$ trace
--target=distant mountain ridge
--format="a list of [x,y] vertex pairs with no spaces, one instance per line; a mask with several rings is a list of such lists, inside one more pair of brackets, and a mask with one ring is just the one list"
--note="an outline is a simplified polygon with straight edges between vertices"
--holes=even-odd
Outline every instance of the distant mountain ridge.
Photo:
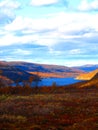
[[[51,74],[55,74],[53,75],[59,77],[59,73],[61,77],[64,73],[65,75],[63,76],[68,76],[72,77],[71,76],[75,77],[76,76],[79,80],[81,77],[86,78],[84,79],[89,81],[86,81],[74,85],[77,87],[78,85],[78,88],[93,87],[93,86],[95,87],[97,86],[98,88],[98,69],[97,69],[93,71],[88,73],[86,71],[86,73],[80,69],[80,70],[75,67],[74,69],[74,67],[70,67],[54,65],[50,65],[40,64],[24,62],[10,62],[0,61],[0,80],[9,82],[13,83],[12,82],[22,81],[26,80],[26,81],[31,77],[29,76],[33,76],[36,77],[37,71],[39,74],[39,71],[41,75],[46,74],[49,76],[51,76]],[[92,65],[90,66],[85,66],[85,67],[89,68],[87,67],[92,67]],[[33,73],[34,71],[34,75]],[[97,65],[96,66],[97,68]],[[77,76],[78,75],[80,76]]]
[[72,67],[86,72],[90,72],[95,70],[98,69],[98,64],[92,65],[93,64],[89,64],[81,66]]
[[[32,63],[24,62],[6,62],[7,65],[13,66],[17,68],[30,73],[31,74],[35,74],[36,71],[36,75],[38,71],[39,73],[39,75],[44,75],[45,77],[45,74],[48,75],[52,76],[50,77],[75,77],[81,73],[82,73],[84,72],[80,70],[75,68],[65,66],[55,65],[41,64]],[[53,73],[53,76],[52,75]]]
[[75,71],[81,72],[79,71],[81,70],[70,67],[65,66],[55,65],[41,64],[36,63],[22,62],[7,62],[7,64],[11,65],[24,70],[32,72],[31,71],[49,72],[77,72]]

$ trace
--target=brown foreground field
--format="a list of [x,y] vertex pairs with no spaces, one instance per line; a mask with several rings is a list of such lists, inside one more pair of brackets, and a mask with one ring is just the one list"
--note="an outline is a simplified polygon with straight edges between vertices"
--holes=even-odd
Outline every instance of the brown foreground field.
[[47,89],[43,88],[43,91],[39,93],[33,93],[28,95],[8,94],[1,94],[0,99],[0,130],[98,130],[98,88],[90,89],[75,89],[69,88],[71,89],[65,89],[62,87],[63,88],[59,88],[59,92],[53,92],[51,88],[51,92],[48,92],[49,89]]

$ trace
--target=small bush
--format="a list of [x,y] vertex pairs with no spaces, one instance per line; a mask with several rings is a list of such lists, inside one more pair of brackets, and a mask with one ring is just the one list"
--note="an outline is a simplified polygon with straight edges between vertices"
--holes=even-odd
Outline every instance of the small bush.
[[17,122],[20,123],[24,123],[26,121],[26,117],[20,116],[9,115],[5,114],[6,115],[1,115],[0,118],[0,122],[12,122],[10,123],[14,122],[13,123]]

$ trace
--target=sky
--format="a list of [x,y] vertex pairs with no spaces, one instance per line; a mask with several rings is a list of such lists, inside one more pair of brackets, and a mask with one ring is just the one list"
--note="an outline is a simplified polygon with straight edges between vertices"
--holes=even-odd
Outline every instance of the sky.
[[87,64],[98,64],[98,0],[0,0],[0,60],[7,61],[23,61],[36,63],[47,64],[52,64],[70,66],[75,66]]

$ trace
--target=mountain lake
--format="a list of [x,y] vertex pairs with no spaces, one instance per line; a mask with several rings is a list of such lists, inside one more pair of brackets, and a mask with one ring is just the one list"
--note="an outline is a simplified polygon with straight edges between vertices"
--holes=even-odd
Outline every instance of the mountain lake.
[[[82,81],[80,80],[78,80],[72,77],[68,78],[43,78],[38,84],[38,86],[50,86],[55,82],[57,86],[60,86],[72,84]],[[32,85],[34,85],[33,83]]]

